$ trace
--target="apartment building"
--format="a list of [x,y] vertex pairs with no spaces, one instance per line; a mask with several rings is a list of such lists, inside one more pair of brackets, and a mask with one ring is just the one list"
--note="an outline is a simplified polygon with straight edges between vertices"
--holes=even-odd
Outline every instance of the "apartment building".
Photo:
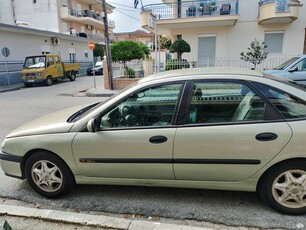
[[[102,39],[104,36],[104,27],[103,16],[106,14],[103,12],[101,0],[21,0],[1,0],[0,17],[0,23],[13,24],[20,24],[25,25],[30,28],[54,32],[89,38],[93,38]],[[109,34],[113,39],[113,30],[115,26],[115,22],[109,19]],[[107,13],[110,14],[114,9],[114,7],[107,3]]]
[[222,60],[239,60],[241,52],[246,51],[252,41],[255,39],[266,42],[268,54],[268,58],[278,58],[278,60],[285,59],[291,56],[306,53],[306,6],[296,0],[204,0],[196,0],[192,1],[178,0],[163,0],[163,3],[159,4],[146,5],[141,13],[141,26],[150,31],[154,31],[154,22],[153,14],[156,18],[157,34],[166,35],[173,41],[178,38],[182,38],[190,44],[192,52],[183,54],[183,58],[189,61],[194,61],[198,62],[198,66],[215,66],[217,61]]

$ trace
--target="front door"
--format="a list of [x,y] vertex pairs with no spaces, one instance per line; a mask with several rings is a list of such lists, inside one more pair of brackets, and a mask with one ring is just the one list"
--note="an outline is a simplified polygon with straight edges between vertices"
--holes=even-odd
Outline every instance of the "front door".
[[248,178],[260,169],[276,156],[289,141],[292,133],[290,128],[286,122],[272,122],[277,120],[277,113],[273,113],[267,104],[248,86],[239,82],[219,81],[221,82],[199,82],[194,85],[194,91],[190,105],[190,117],[187,125],[178,127],[175,139],[174,150],[174,167],[176,180],[214,181],[241,181]]
[[91,177],[114,178],[156,179],[174,179],[172,160],[173,161],[172,155],[174,139],[176,128],[173,124],[180,95],[183,83],[176,83],[174,84],[157,86],[148,88],[135,93],[124,99],[113,106],[96,118],[99,129],[96,133],[85,132],[81,132],[76,135],[72,146],[77,166],[83,175]]

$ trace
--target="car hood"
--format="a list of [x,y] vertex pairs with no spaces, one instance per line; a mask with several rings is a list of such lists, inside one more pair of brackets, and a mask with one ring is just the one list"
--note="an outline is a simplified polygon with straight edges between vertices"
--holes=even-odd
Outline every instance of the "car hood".
[[47,134],[60,133],[64,133],[69,131],[73,125],[73,123],[68,123],[67,120],[69,117],[78,111],[87,106],[81,105],[83,106],[78,106],[70,108],[50,114],[34,120],[23,125],[14,130],[7,135],[6,138],[25,136],[34,135]]
[[267,70],[263,72],[269,74],[273,75],[277,75],[278,74],[286,72],[283,70],[277,70],[271,69],[273,70]]

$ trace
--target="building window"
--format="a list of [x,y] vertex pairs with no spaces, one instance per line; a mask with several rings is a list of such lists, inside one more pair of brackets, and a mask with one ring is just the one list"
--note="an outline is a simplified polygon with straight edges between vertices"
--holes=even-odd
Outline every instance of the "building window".
[[177,39],[182,39],[182,35],[180,34],[181,35],[177,35]]
[[88,58],[89,57],[88,52],[88,50],[86,48],[84,51],[85,58]]
[[33,0],[33,4],[36,4],[38,2],[35,0]]
[[275,31],[271,32],[265,32],[265,39],[264,41],[267,46],[266,51],[266,52],[271,53],[282,53],[283,42],[284,32],[285,31]]

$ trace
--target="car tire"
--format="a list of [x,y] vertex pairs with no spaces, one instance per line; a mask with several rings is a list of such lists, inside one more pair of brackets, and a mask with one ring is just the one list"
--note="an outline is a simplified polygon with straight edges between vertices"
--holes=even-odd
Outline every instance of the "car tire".
[[263,200],[274,209],[279,212],[284,214],[295,215],[306,214],[306,160],[292,160],[281,163],[272,168],[263,178],[260,184],[259,192]]
[[76,73],[73,71],[72,71],[69,78],[71,82],[72,81],[75,81],[76,79]]
[[51,76],[48,76],[46,79],[46,86],[50,86],[53,85],[53,80]]
[[30,156],[27,160],[25,164],[25,173],[27,180],[33,189],[38,193],[44,196],[52,198],[61,196],[69,192],[74,187],[75,183],[74,177],[72,173],[64,161],[60,158],[53,154],[46,152],[42,151],[34,154]]

